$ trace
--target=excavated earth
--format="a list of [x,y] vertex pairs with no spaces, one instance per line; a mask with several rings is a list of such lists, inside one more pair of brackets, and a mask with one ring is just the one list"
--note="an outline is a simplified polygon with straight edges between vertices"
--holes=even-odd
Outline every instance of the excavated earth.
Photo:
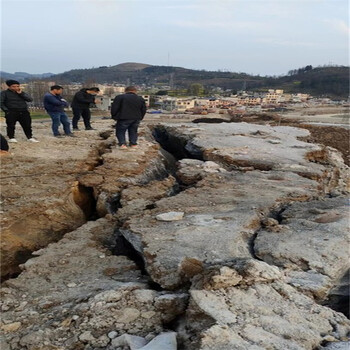
[[210,124],[155,120],[147,122],[147,117],[140,131],[140,148],[132,150],[118,150],[116,144],[111,120],[95,120],[95,131],[78,131],[75,138],[56,139],[50,136],[49,124],[35,122],[34,129],[40,143],[32,144],[22,140],[11,147],[11,155],[1,156],[2,208],[1,270],[3,281],[1,291],[1,335],[0,346],[2,350],[126,350],[131,349],[158,350],[310,349],[348,349],[350,328],[349,315],[349,169],[336,149],[305,141],[310,135],[309,131],[295,127],[232,123]]

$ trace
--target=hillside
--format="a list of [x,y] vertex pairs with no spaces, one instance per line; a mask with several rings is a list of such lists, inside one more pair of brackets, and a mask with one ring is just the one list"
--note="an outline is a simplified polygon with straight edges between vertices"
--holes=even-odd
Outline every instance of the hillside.
[[277,79],[269,79],[268,84],[273,87],[275,86],[283,89],[289,92],[301,92],[310,93],[315,96],[326,95],[333,97],[339,96],[348,97],[349,93],[349,67],[342,66],[344,67],[319,67],[304,71],[300,70],[295,74],[289,76],[285,76]]
[[24,72],[7,73],[7,72],[0,71],[1,80],[5,80],[12,79],[22,82],[29,80],[37,79],[41,79],[50,77],[54,75],[53,73],[32,74]]
[[[291,93],[298,92],[308,93],[314,96],[327,96],[335,98],[347,98],[349,94],[349,67],[344,66],[332,67],[321,67],[313,68],[309,66],[290,71],[288,75],[277,77],[266,77],[250,75],[245,73],[226,72],[218,71],[194,70],[180,67],[166,66],[157,66],[146,64],[129,62],[112,66],[102,66],[97,68],[83,69],[76,69],[55,75],[47,75],[51,81],[54,80],[59,84],[80,83],[90,84],[97,83],[114,83],[142,85],[167,86],[175,88],[187,88],[193,83],[200,83],[208,90],[218,87],[235,91],[245,88],[247,90],[265,90],[270,88],[281,89]],[[40,76],[36,76],[25,73],[15,73],[21,74],[21,79],[17,76],[2,72],[2,79],[18,79],[21,81],[44,78],[45,80],[45,75]]]
[[188,69],[180,67],[164,66],[156,66],[144,64],[130,63],[126,63],[108,67],[104,66],[98,68],[73,70],[56,75],[55,78],[58,83],[82,82],[110,83],[114,82],[139,85],[143,84],[150,85],[169,85],[178,88],[186,88],[193,83],[199,83],[208,89],[216,87],[220,87],[224,89],[239,90],[245,86],[247,90],[255,90],[273,88],[278,88],[283,89],[287,92],[302,92],[309,93],[314,96],[347,97],[349,92],[349,67],[342,66],[338,67],[321,67],[313,68],[310,66],[293,71],[292,74],[280,77],[265,77],[250,75],[243,73],[197,70]]

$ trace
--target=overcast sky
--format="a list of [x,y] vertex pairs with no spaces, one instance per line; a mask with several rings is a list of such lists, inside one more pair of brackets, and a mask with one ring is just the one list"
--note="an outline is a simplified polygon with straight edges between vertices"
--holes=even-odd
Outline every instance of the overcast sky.
[[195,69],[222,70],[268,75],[286,74],[289,70],[310,64],[314,66],[328,64],[349,65],[349,10],[348,0],[34,0],[1,0],[2,26],[1,70],[12,73],[18,71],[33,73],[58,73],[77,68],[88,68],[130,62],[146,63],[153,65],[169,65]]

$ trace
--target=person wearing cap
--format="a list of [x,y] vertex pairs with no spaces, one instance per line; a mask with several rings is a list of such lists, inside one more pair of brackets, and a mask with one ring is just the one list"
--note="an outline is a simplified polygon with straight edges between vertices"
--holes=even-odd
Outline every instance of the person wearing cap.
[[90,122],[91,118],[90,106],[100,102],[100,101],[95,99],[95,95],[96,96],[100,90],[98,87],[93,87],[89,88],[84,88],[79,91],[74,95],[73,100],[71,105],[73,113],[72,126],[73,124],[73,130],[79,130],[78,126],[78,122],[81,115],[84,122],[85,130],[95,130],[91,126]]
[[70,122],[68,117],[63,108],[68,106],[67,100],[63,99],[61,95],[63,90],[63,87],[59,85],[54,85],[50,87],[50,91],[44,95],[44,107],[47,112],[50,116],[52,120],[52,129],[54,137],[60,137],[64,136],[60,134],[59,129],[60,124],[62,123],[64,132],[66,136],[70,136],[74,137],[74,135],[71,131],[70,126]]
[[1,109],[5,112],[5,116],[7,127],[7,135],[9,139],[9,142],[16,143],[18,142],[15,138],[15,126],[18,120],[29,142],[40,142],[32,136],[31,117],[28,108],[27,102],[31,102],[32,98],[27,94],[23,92],[18,81],[14,80],[7,80],[6,83],[9,89],[1,91]]
[[119,95],[115,98],[111,106],[111,113],[112,119],[117,120],[116,129],[116,135],[118,143],[120,149],[127,149],[127,146],[125,136],[127,130],[128,132],[129,140],[129,144],[130,148],[137,148],[138,132],[138,128],[141,121],[146,113],[146,106],[145,101],[142,97],[137,95],[137,90],[135,86],[130,86],[125,89],[125,94]]

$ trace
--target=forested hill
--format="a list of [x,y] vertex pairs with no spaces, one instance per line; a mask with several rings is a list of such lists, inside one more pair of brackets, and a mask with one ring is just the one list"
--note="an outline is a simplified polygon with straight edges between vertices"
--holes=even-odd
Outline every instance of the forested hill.
[[[320,96],[325,95],[333,97],[341,96],[340,97],[349,97],[349,67],[321,67],[313,68],[310,66],[306,66],[304,69],[300,69],[293,71],[292,70],[288,76],[281,77],[277,79],[267,79],[266,84],[274,88],[281,88],[289,92],[304,92],[316,96]],[[309,67],[312,69],[306,69]]]
[[73,70],[55,76],[56,81],[60,83],[82,82],[110,83],[115,82],[127,84],[166,85],[171,85],[180,88],[186,88],[193,83],[199,83],[207,88],[220,87],[224,89],[239,90],[245,87],[248,90],[256,90],[272,88],[279,88],[283,89],[287,92],[305,92],[315,96],[348,97],[349,91],[349,67],[342,66],[332,67],[321,67],[313,68],[309,66],[290,71],[288,75],[280,77],[266,77],[249,75],[244,73],[225,72],[217,71],[194,70],[178,67],[160,66],[156,66],[134,63],[126,63],[109,67],[105,66],[97,68]]
[[88,84],[99,83],[113,83],[132,84],[139,85],[144,84],[148,86],[153,85],[161,87],[165,85],[177,88],[187,88],[194,83],[200,83],[207,89],[219,87],[236,91],[244,88],[247,90],[265,90],[271,88],[278,89],[282,89],[288,92],[302,92],[309,93],[314,96],[323,96],[347,98],[349,94],[349,67],[343,66],[314,67],[309,66],[289,71],[288,75],[276,77],[266,77],[250,75],[245,73],[240,73],[217,71],[194,70],[179,67],[165,66],[159,66],[137,63],[124,63],[113,66],[102,66],[97,68],[85,69],[76,69],[52,76],[46,80],[54,81],[59,84],[66,84],[76,82]]

